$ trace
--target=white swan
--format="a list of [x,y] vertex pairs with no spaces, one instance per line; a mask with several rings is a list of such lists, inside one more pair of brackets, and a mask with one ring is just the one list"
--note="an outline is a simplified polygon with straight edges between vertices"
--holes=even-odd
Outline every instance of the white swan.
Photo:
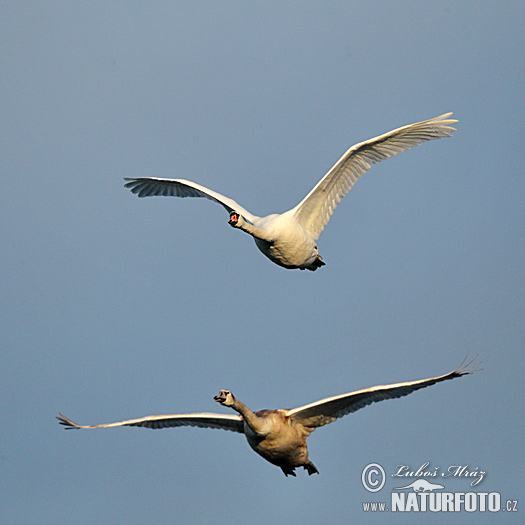
[[209,413],[196,413],[152,416],[106,424],[94,425],[78,425],[63,415],[57,418],[61,424],[70,429],[88,429],[124,426],[135,426],[156,429],[183,426],[220,429],[243,433],[252,449],[271,463],[280,467],[286,476],[290,475],[295,476],[294,468],[303,467],[309,474],[318,473],[317,468],[309,461],[306,439],[317,427],[323,426],[375,402],[402,397],[422,388],[478,371],[477,367],[480,363],[472,364],[474,360],[464,365],[465,359],[458,368],[447,374],[433,378],[382,386],[378,386],[328,398],[294,409],[282,410],[262,410],[254,413],[227,390],[221,390],[214,400],[237,411],[240,415],[233,415]]
[[193,182],[181,179],[137,178],[124,178],[129,182],[124,185],[140,197],[155,196],[201,197],[220,203],[230,214],[229,224],[252,235],[258,248],[273,262],[288,269],[307,269],[313,271],[325,264],[320,256],[316,241],[328,222],[337,205],[357,181],[373,164],[389,158],[424,142],[450,136],[455,129],[449,126],[458,120],[449,119],[451,112],[432,119],[402,127],[351,147],[301,202],[292,209],[282,214],[274,214],[263,217],[255,216],[229,198]]

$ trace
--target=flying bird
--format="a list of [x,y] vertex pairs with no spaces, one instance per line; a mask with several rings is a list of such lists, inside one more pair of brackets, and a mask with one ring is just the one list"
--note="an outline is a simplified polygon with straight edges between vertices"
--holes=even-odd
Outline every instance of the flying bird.
[[449,118],[453,113],[447,113],[439,117],[405,126],[361,143],[352,146],[299,204],[287,212],[260,217],[254,215],[231,199],[196,183],[181,179],[166,179],[145,177],[137,178],[125,178],[128,182],[124,185],[140,197],[158,196],[199,197],[205,198],[221,204],[230,214],[229,225],[252,235],[259,250],[276,264],[288,269],[315,270],[325,264],[322,259],[316,242],[338,204],[362,175],[374,164],[391,157],[427,141],[451,136],[455,128],[449,126],[458,121]]
[[323,399],[295,409],[262,410],[254,413],[228,390],[223,389],[214,397],[215,401],[238,412],[238,414],[196,413],[152,416],[106,424],[94,425],[80,425],[61,414],[58,421],[68,429],[89,429],[125,426],[133,426],[159,429],[171,427],[188,426],[228,430],[244,434],[251,448],[269,462],[281,468],[284,474],[295,476],[295,469],[302,466],[310,475],[319,472],[314,464],[309,460],[306,439],[315,429],[376,402],[405,396],[417,390],[448,380],[479,371],[478,367],[480,363],[473,364],[475,359],[464,365],[465,358],[458,368],[445,375],[421,380],[374,387]]

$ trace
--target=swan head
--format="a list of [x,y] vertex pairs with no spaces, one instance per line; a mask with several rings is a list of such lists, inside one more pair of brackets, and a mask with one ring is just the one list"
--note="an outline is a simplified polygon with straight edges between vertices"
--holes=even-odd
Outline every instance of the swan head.
[[224,406],[231,407],[233,404],[235,399],[232,393],[228,390],[222,389],[214,398],[214,400]]
[[241,228],[245,222],[243,216],[239,213],[233,210],[230,214],[230,220],[228,221],[231,226],[235,228]]

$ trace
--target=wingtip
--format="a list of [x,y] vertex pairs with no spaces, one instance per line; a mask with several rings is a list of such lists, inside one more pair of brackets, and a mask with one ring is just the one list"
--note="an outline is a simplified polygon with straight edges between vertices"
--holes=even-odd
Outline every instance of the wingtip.
[[448,112],[446,113],[441,115],[431,120],[453,120],[456,122],[458,121],[455,119],[450,119],[450,118],[453,114],[453,112]]
[[454,128],[448,125],[456,124],[459,121],[456,119],[450,118],[453,114],[453,112],[449,112],[429,120],[436,123],[441,125],[441,129],[453,131],[458,131]]
[[467,354],[460,365],[458,366],[454,372],[460,375],[460,376],[465,375],[471,374],[483,370],[480,366],[482,364],[482,360],[478,360],[479,354],[476,354],[469,362],[465,363],[468,358],[468,354]]
[[66,430],[73,429],[77,429],[82,428],[77,424],[72,421],[61,413],[60,412],[58,417],[57,415],[56,418],[59,422],[59,423],[67,428],[65,428]]
[[134,178],[124,177],[123,180],[126,181],[124,185],[125,188],[133,188],[136,183],[137,183],[137,179]]

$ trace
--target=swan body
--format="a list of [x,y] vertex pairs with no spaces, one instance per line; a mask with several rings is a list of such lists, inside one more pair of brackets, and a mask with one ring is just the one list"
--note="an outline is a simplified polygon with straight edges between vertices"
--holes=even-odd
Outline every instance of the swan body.
[[274,214],[260,218],[254,218],[253,225],[243,219],[242,215],[238,216],[234,211],[230,219],[230,224],[235,227],[252,235],[259,250],[271,260],[278,265],[288,269],[293,269],[297,268],[314,270],[323,265],[316,242],[310,233],[296,221],[291,210],[282,214]]
[[61,414],[57,420],[68,429],[89,429],[125,426],[135,426],[156,429],[183,426],[222,429],[244,434],[251,448],[269,462],[281,468],[284,474],[295,476],[295,469],[302,466],[310,475],[319,471],[309,459],[306,439],[315,429],[376,402],[402,397],[420,389],[478,371],[477,367],[480,363],[472,364],[474,360],[464,365],[465,359],[459,367],[447,374],[433,378],[374,387],[331,397],[294,409],[262,410],[254,413],[228,390],[221,390],[213,399],[224,406],[231,408],[239,414],[196,413],[152,416],[106,424],[92,425],[79,425]]
[[315,270],[325,264],[322,260],[316,242],[338,204],[363,174],[374,164],[391,157],[427,141],[451,136],[455,128],[449,126],[458,121],[450,118],[452,112],[432,119],[404,126],[374,138],[352,146],[298,205],[283,214],[273,214],[262,218],[254,215],[231,199],[196,183],[181,179],[166,179],[146,177],[138,178],[125,178],[128,182],[124,185],[140,197],[157,196],[198,197],[209,199],[223,206],[230,214],[229,224],[252,235],[259,250],[276,264],[288,269]]

